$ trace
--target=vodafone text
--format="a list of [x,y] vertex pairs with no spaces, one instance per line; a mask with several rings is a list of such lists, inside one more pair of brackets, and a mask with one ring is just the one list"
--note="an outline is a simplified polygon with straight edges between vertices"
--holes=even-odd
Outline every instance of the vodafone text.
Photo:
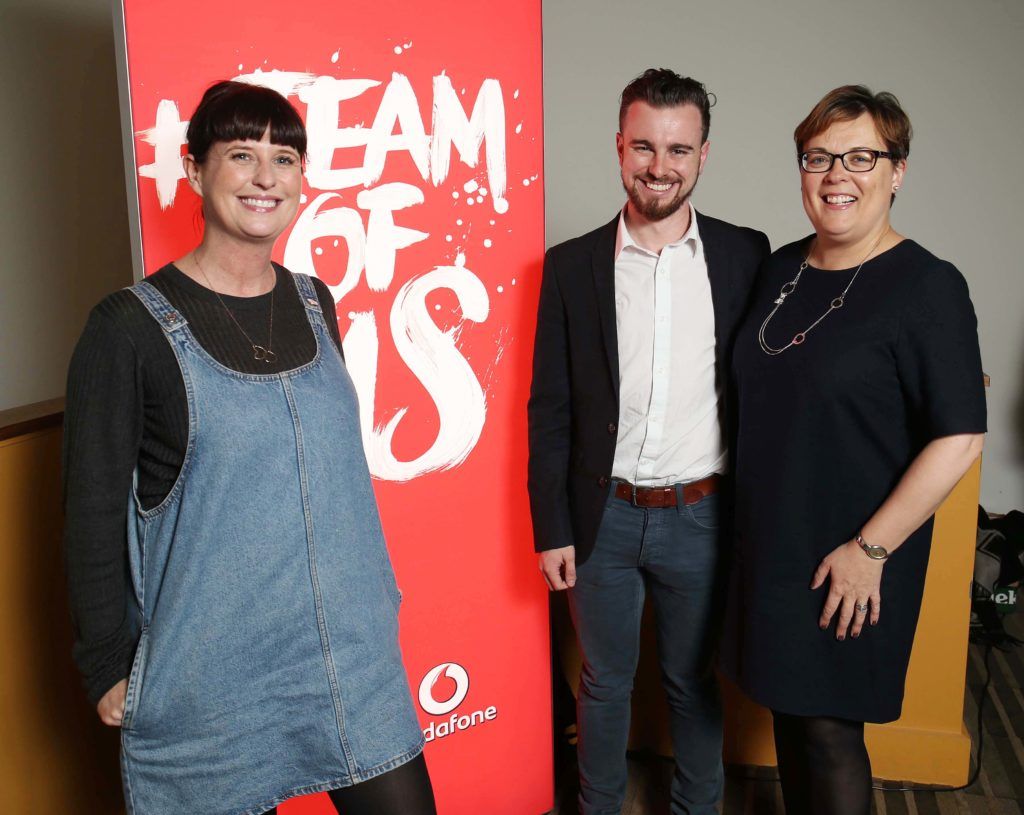
[[[436,666],[426,673],[420,683],[418,691],[418,700],[421,708],[429,714],[436,716],[451,713],[449,719],[430,723],[423,731],[427,742],[459,732],[495,719],[498,714],[496,706],[491,706],[466,714],[459,715],[455,710],[465,699],[469,691],[470,683],[468,671],[458,663],[446,662]],[[439,700],[434,696],[435,686],[442,676],[454,683],[454,689],[445,699]]]
[[458,731],[462,731],[497,718],[497,708],[492,705],[483,710],[475,711],[468,715],[459,715],[453,712],[448,720],[443,720],[439,722],[431,722],[423,731],[426,742],[430,742],[437,738],[443,738]]

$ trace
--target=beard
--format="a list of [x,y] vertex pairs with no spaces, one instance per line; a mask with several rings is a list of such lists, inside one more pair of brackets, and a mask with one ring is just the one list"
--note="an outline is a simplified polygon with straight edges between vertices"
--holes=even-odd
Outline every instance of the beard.
[[[682,179],[675,177],[658,179],[650,177],[644,178],[634,178],[632,184],[628,184],[625,179],[621,180],[630,203],[636,212],[648,221],[659,221],[669,217],[677,212],[689,199],[696,184],[696,180],[688,187],[684,186]],[[656,198],[643,199],[641,191],[637,188],[645,182],[654,183],[668,183],[679,182],[679,189],[676,195],[666,201]]]

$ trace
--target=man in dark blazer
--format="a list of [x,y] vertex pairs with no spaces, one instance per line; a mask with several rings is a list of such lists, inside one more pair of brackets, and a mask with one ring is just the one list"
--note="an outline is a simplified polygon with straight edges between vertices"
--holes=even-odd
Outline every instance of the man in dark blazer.
[[651,597],[657,622],[659,659],[670,708],[675,767],[671,795],[672,815],[712,814],[722,790],[720,702],[711,664],[721,592],[722,551],[728,544],[718,525],[728,498],[728,372],[732,343],[760,262],[770,252],[766,235],[696,213],[689,199],[707,158],[710,105],[703,84],[663,69],[650,69],[627,86],[622,95],[617,145],[627,204],[610,224],[548,250],[540,296],[529,412],[529,489],[536,547],[544,577],[552,590],[569,589],[570,606],[584,661],[578,699],[580,809],[583,815],[618,815],[624,798],[630,701],[639,648],[639,621],[646,595]]

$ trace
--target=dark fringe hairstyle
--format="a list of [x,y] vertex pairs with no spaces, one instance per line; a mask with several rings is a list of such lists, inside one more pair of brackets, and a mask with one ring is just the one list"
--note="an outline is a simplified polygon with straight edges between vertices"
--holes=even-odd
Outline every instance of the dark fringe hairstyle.
[[212,144],[219,141],[260,140],[269,125],[271,143],[293,147],[304,160],[306,152],[307,138],[303,121],[295,109],[282,95],[271,89],[246,83],[224,80],[211,85],[204,94],[190,120],[186,134],[188,149],[198,164],[203,164]]

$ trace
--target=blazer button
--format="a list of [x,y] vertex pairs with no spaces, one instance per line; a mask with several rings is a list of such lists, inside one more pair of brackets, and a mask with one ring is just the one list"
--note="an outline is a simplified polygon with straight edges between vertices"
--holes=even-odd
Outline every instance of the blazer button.
[[617,431],[617,425],[614,423],[608,423],[607,428],[608,434],[615,435]]
[[601,476],[597,481],[598,485],[603,488],[607,487],[610,484],[608,476]]

